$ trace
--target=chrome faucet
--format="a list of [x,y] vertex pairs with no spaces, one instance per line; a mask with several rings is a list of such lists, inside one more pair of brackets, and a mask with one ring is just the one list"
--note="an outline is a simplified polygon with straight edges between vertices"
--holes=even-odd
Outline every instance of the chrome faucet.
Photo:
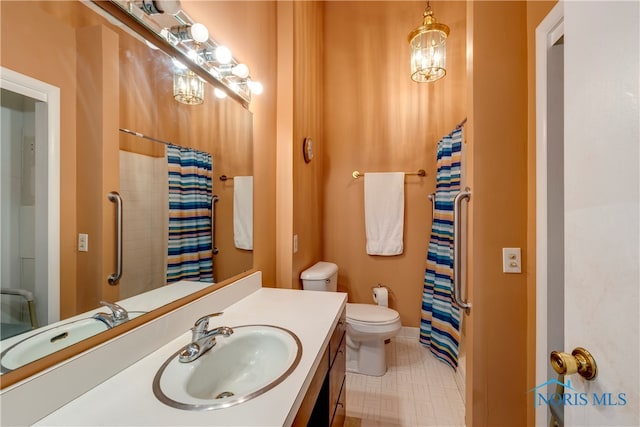
[[231,327],[222,326],[208,331],[209,321],[210,318],[224,314],[219,312],[200,317],[191,329],[192,333],[192,342],[181,349],[179,356],[179,361],[183,363],[192,362],[204,354],[216,345],[216,336],[221,335],[227,337],[234,333]]
[[93,318],[103,322],[110,328],[121,324],[129,320],[128,312],[124,308],[119,305],[115,303],[111,303],[103,301],[100,301],[100,304],[110,309],[112,313],[99,312],[94,315]]

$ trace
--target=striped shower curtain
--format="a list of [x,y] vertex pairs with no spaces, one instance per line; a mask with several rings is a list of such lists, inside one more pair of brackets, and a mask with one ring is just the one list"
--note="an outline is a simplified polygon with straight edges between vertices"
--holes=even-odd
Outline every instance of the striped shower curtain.
[[167,146],[169,197],[168,259],[167,270],[167,283],[185,280],[209,282],[213,282],[212,247],[212,219],[211,212],[212,190],[212,159],[210,154],[186,148],[174,146]]
[[431,235],[428,250],[422,305],[422,315],[420,333],[420,342],[429,347],[434,356],[456,369],[458,364],[460,317],[460,309],[455,305],[452,294],[453,278],[453,205],[455,196],[460,190],[462,134],[462,129],[457,129],[438,142],[437,161],[436,191],[434,200],[435,208]]

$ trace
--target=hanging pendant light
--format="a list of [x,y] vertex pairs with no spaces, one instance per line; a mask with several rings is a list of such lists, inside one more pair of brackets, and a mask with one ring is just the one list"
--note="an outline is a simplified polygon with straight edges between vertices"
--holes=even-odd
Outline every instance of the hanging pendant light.
[[449,27],[436,21],[430,6],[429,2],[427,2],[422,25],[417,28],[408,35],[411,51],[411,79],[417,82],[433,82],[445,76],[446,72],[446,41],[450,31]]
[[190,105],[196,105],[204,103],[204,81],[201,79],[194,73],[189,70],[182,70],[174,73],[174,82],[173,86],[174,98],[179,102]]

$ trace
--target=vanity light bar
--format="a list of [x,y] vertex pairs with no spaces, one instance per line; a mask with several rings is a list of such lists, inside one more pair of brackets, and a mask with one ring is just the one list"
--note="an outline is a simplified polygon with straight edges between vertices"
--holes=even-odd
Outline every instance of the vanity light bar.
[[[101,1],[97,0],[91,0],[92,4],[123,23],[140,36],[183,64],[192,64],[191,71],[221,91],[225,92],[227,96],[237,101],[247,109],[251,101],[251,78],[242,79],[232,73],[226,75],[217,69],[218,63],[212,64],[208,62],[208,51],[214,52],[219,45],[216,41],[210,38],[206,42],[184,41],[168,40],[172,38],[179,39],[171,33],[170,28],[183,25],[190,26],[196,24],[182,9],[175,14],[165,14],[149,15],[132,1],[118,0]],[[156,21],[156,17],[161,17],[165,21],[169,19],[173,20],[173,25],[164,25]],[[232,58],[231,63],[233,67],[238,66],[239,62]],[[194,50],[198,53],[195,57],[189,52]]]

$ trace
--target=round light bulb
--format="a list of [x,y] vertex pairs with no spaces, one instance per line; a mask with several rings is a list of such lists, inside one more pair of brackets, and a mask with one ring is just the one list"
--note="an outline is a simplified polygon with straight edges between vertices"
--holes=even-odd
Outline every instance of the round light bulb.
[[180,0],[155,0],[154,3],[157,9],[163,13],[171,14],[172,15],[176,15],[181,9]]
[[240,63],[233,67],[232,72],[234,75],[242,79],[248,78],[249,74],[249,67],[244,64]]
[[231,62],[232,58],[232,54],[230,50],[226,47],[224,46],[218,46],[215,51],[215,56],[217,61],[221,64],[227,64]]
[[248,85],[252,93],[256,95],[259,95],[263,93],[263,86],[260,82],[254,81],[250,81],[249,80]]
[[209,32],[205,25],[198,23],[194,23],[190,28],[191,35],[194,41],[201,43],[208,41],[209,37]]
[[227,96],[227,95],[224,91],[220,90],[222,89],[214,88],[214,94],[217,98],[222,99],[226,98]]

